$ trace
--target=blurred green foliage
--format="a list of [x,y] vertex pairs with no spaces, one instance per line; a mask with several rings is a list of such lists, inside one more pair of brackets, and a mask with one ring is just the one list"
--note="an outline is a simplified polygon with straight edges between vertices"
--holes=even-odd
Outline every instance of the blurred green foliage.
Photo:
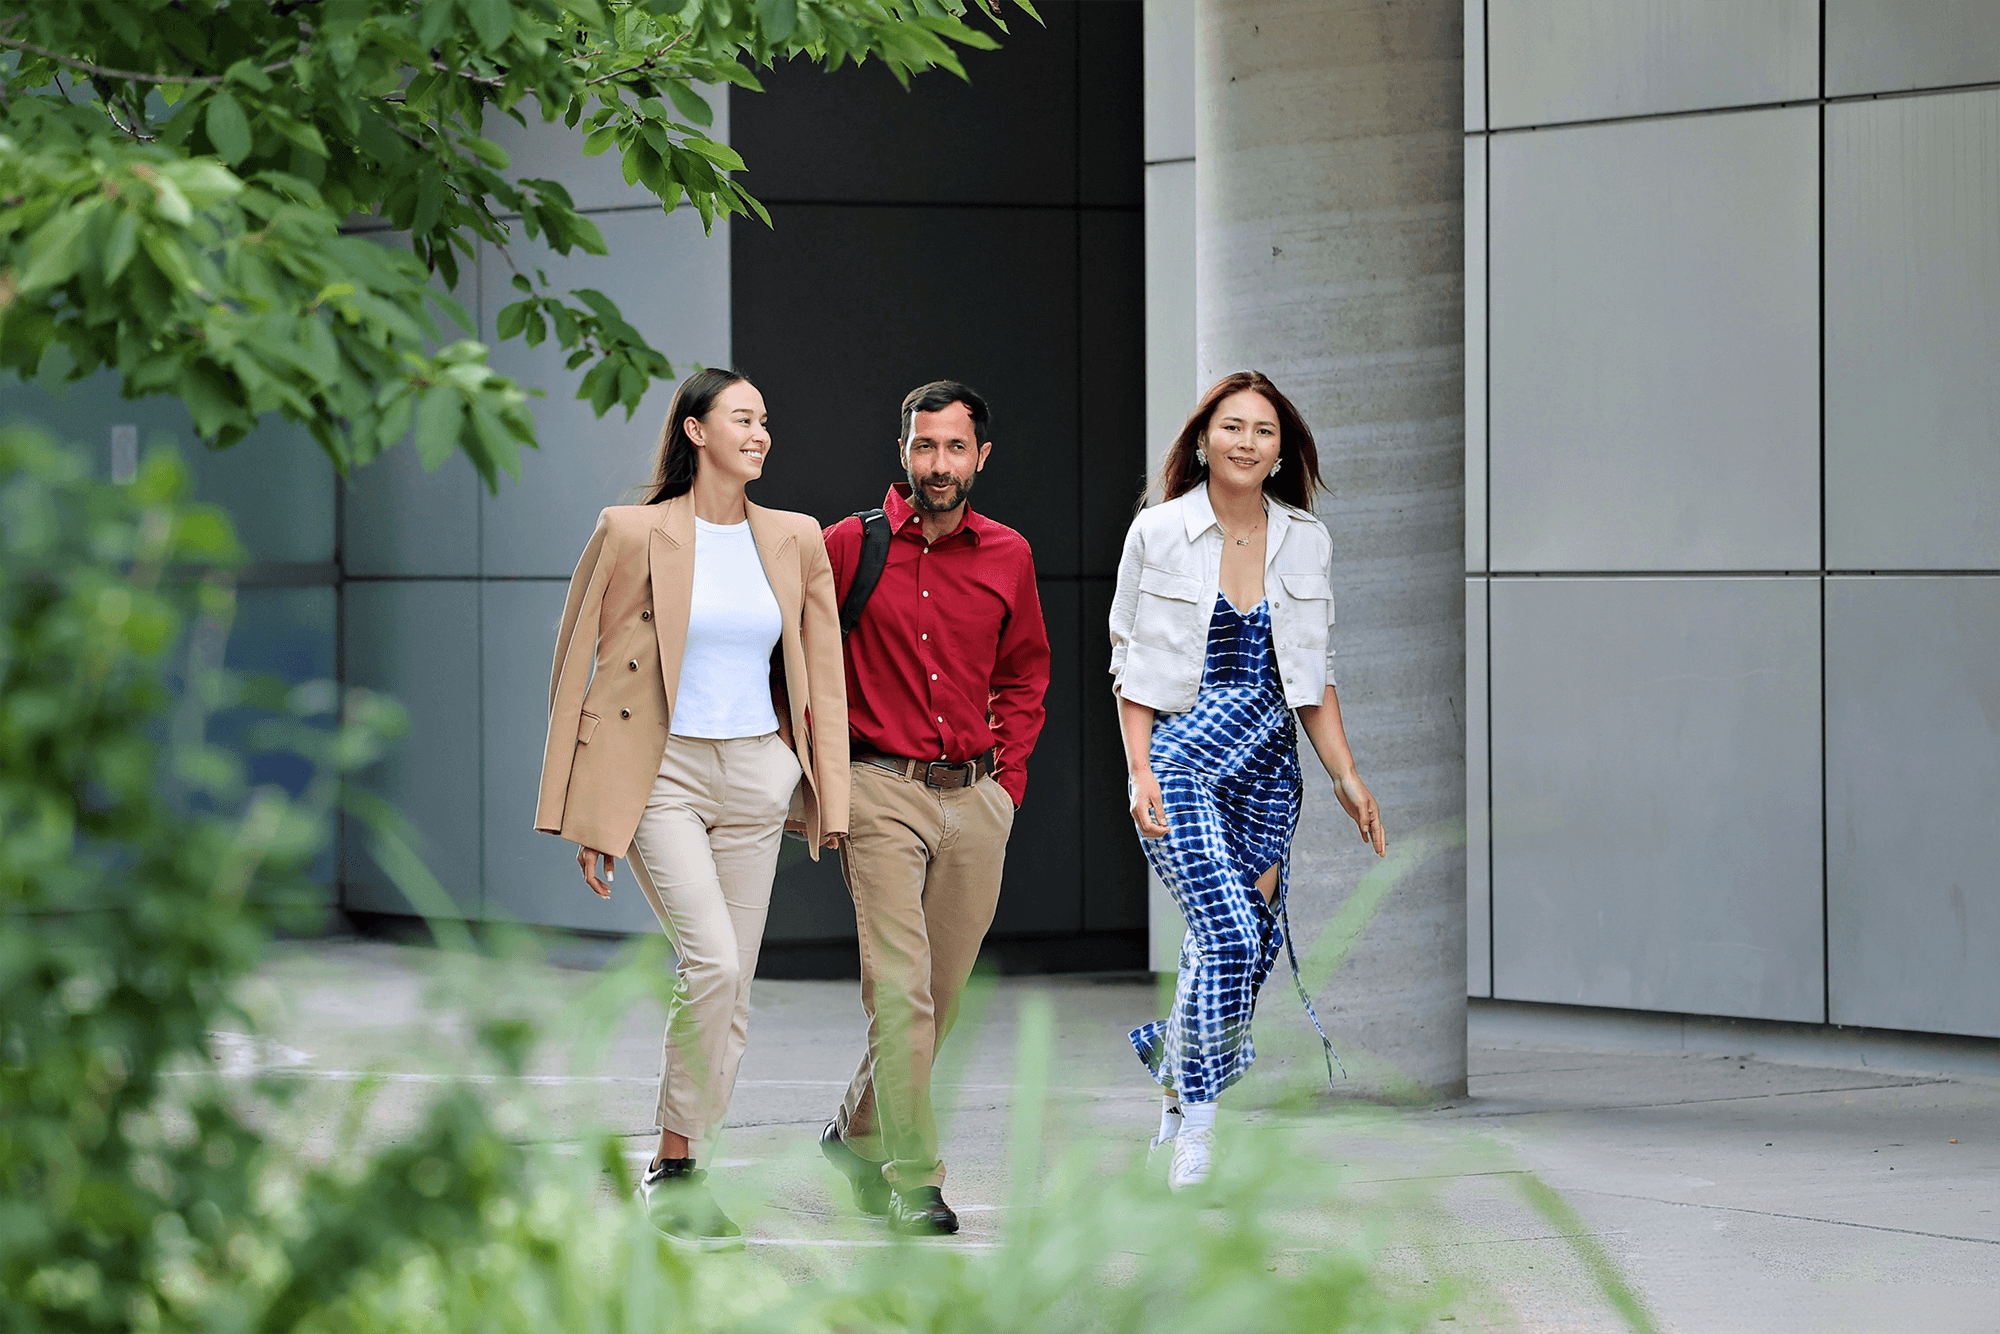
[[[166,392],[184,400],[201,438],[218,446],[241,440],[267,412],[303,424],[340,470],[368,462],[412,433],[427,468],[461,449],[491,487],[537,439],[522,385],[492,371],[462,306],[449,295],[478,244],[509,258],[521,231],[559,253],[607,253],[601,234],[557,180],[511,175],[508,154],[484,134],[489,117],[562,125],[581,156],[619,150],[626,182],[646,188],[670,210],[685,196],[708,226],[732,214],[769,215],[727,172],[745,167],[733,149],[707,135],[712,114],[696,85],[760,87],[753,71],[796,56],[827,67],[878,59],[900,80],[934,67],[963,75],[956,50],[994,47],[994,37],[966,22],[968,0],[38,0],[0,0],[0,368],[57,381],[112,368],[129,398]],[[538,343],[553,334],[598,416],[619,405],[630,415],[653,381],[675,373],[601,291],[551,292],[538,269],[516,265],[521,299],[497,312],[497,337]],[[408,234],[414,253],[339,233],[358,214]],[[469,336],[445,345],[432,306]],[[1002,32],[1001,0],[980,0],[978,13]]]
[[[447,1085],[416,1126],[384,1146],[350,1142],[323,1162],[258,1126],[255,1105],[285,1102],[297,1081],[219,1079],[210,1034],[256,1027],[237,999],[275,925],[306,925],[324,902],[307,877],[341,804],[369,816],[376,853],[419,902],[441,896],[392,815],[342,784],[380,756],[402,721],[392,702],[320,683],[292,688],[229,676],[218,665],[234,607],[230,572],[243,558],[224,515],[186,500],[187,477],[172,452],[151,453],[132,486],[92,481],[77,454],[30,430],[3,429],[0,445],[0,1329],[45,1330],[604,1331],[1143,1331],[1147,1334],[1413,1329],[1429,1320],[1441,1297],[1396,1296],[1351,1239],[1317,1236],[1335,1196],[1330,1170],[1274,1131],[1233,1143],[1211,1192],[1174,1198],[1140,1164],[1085,1144],[1051,1166],[1041,1161],[1051,1020],[1044,1008],[1023,1023],[1009,1223],[993,1251],[948,1242],[896,1244],[813,1281],[789,1284],[756,1255],[686,1257],[670,1249],[637,1209],[620,1139],[604,1133],[570,1156],[527,1142],[528,1117],[505,1100],[536,1036],[518,988],[462,993],[490,1083]],[[210,744],[210,716],[223,709],[253,713],[247,747],[301,754],[315,775],[299,793],[248,784],[245,754]],[[672,977],[653,938],[599,982],[581,1020],[603,1027]],[[437,923],[445,944],[471,947],[463,928]]]

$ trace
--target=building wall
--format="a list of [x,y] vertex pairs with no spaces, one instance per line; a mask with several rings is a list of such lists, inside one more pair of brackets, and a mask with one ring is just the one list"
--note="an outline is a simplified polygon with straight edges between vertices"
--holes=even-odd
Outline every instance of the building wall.
[[2000,985],[1985,965],[2000,915],[2000,507],[2000,7],[1974,0],[1644,1],[1582,7],[1557,0],[1467,0],[1469,806],[1473,809],[1468,991],[1482,997],[2000,1036]]
[[[739,224],[732,233],[734,356],[771,403],[776,447],[770,472],[751,492],[758,502],[812,513],[827,523],[876,504],[903,474],[896,447],[899,402],[909,389],[935,378],[964,379],[990,400],[994,449],[971,503],[1030,539],[1054,658],[1046,728],[1029,766],[1028,796],[1015,822],[993,934],[1007,967],[1138,967],[1144,962],[1145,868],[1126,821],[1122,751],[1104,668],[1111,583],[1144,470],[1144,201],[1141,170],[1140,5],[1134,0],[1040,6],[1046,26],[1018,19],[1000,52],[965,54],[969,83],[937,74],[902,88],[877,65],[824,73],[800,62],[769,73],[762,92],[732,94],[733,141],[752,168],[741,179],[771,210],[773,228]],[[852,965],[852,909],[834,863],[793,856],[779,875],[766,947],[809,966]]]

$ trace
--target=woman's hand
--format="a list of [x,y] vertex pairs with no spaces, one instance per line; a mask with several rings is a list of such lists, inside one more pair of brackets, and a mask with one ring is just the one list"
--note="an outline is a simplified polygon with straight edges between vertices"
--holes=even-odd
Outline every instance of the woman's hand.
[[832,831],[823,835],[820,846],[825,850],[839,850],[847,839],[846,831]]
[[1335,793],[1342,807],[1356,823],[1364,842],[1372,845],[1378,856],[1385,856],[1387,841],[1376,800],[1357,776],[1351,772],[1335,780]]
[[[585,847],[579,847],[577,862],[586,883],[601,898],[608,899],[610,895],[609,883],[613,880],[614,858],[609,854]],[[593,872],[601,865],[601,879]]]
[[1142,836],[1150,838],[1164,837],[1169,831],[1161,789],[1154,775],[1150,771],[1131,776],[1130,783],[1133,799],[1131,814]]

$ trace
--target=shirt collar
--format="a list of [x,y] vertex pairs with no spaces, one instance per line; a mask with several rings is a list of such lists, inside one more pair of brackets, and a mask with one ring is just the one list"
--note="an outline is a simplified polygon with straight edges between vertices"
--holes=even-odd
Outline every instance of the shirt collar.
[[[906,481],[891,484],[881,508],[891,524],[892,532],[899,533],[910,527],[910,518],[917,513],[907,498],[911,489]],[[976,544],[986,533],[990,522],[970,508],[968,503],[961,527],[952,536],[964,533]]]
[[[1181,500],[1184,525],[1188,540],[1195,541],[1211,528],[1219,532],[1223,531],[1215,516],[1209,496],[1207,484],[1204,480],[1182,495]],[[1267,513],[1270,521],[1296,522],[1306,517],[1289,505],[1267,496]],[[1275,553],[1276,543],[1269,548]]]

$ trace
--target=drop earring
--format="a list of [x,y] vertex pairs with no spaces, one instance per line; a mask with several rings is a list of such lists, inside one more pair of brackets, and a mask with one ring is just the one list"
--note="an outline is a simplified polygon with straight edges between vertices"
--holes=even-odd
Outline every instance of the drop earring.
[[1196,460],[1201,466],[1206,466],[1208,462],[1206,452],[1204,447],[1197,445],[1194,452]]
[[1280,471],[1282,467],[1282,457],[1278,457],[1274,462],[1268,476],[1275,477]]

